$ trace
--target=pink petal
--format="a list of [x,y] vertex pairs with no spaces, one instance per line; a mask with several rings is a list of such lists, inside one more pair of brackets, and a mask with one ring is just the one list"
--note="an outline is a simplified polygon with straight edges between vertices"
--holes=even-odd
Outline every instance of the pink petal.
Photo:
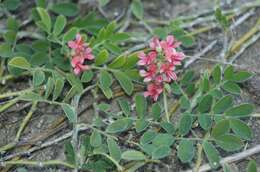
[[167,36],[166,40],[168,44],[168,45],[172,45],[174,41],[174,37],[172,35],[168,35],[170,36]]
[[76,67],[75,69],[74,67],[74,72],[76,75],[80,74],[81,71],[80,68]]
[[73,49],[76,49],[77,48],[77,44],[73,41],[69,41],[68,44],[69,47]]

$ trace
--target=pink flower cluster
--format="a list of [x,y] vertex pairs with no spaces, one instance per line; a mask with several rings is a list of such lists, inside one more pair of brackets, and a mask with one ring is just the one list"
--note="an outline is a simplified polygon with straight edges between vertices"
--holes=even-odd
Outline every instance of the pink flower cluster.
[[92,53],[92,49],[88,47],[86,43],[84,41],[80,34],[79,33],[76,35],[76,39],[74,41],[70,41],[68,42],[68,46],[73,50],[72,53],[72,57],[71,64],[73,68],[74,73],[77,75],[81,73],[81,72],[86,70],[89,69],[88,65],[86,65],[84,64],[86,60],[93,60],[94,58],[93,54]]
[[168,83],[172,81],[177,80],[177,76],[174,71],[176,65],[181,65],[181,62],[184,58],[184,53],[176,51],[176,48],[180,46],[180,42],[175,40],[174,36],[170,35],[164,40],[160,40],[155,37],[151,40],[150,45],[150,50],[146,55],[143,51],[139,53],[139,58],[138,65],[145,67],[139,71],[140,75],[144,78],[144,82],[148,82],[147,90],[144,94],[145,97],[149,96],[153,98],[154,101],[156,101],[163,90],[164,83]]

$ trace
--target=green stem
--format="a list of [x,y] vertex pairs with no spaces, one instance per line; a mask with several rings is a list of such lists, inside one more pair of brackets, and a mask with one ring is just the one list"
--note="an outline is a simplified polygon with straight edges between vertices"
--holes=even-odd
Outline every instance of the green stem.
[[38,161],[22,160],[14,160],[10,161],[0,162],[0,166],[3,165],[1,166],[10,165],[29,165],[41,167],[45,166],[49,166],[53,165],[55,166],[60,165],[70,168],[75,168],[75,166],[71,164],[64,162],[66,161],[56,160],[42,161]]
[[75,95],[73,99],[72,98],[72,102],[71,104],[75,109],[75,122],[73,124],[73,130],[72,139],[72,143],[74,150],[74,152],[76,152],[75,156],[75,160],[76,168],[75,166],[74,172],[78,172],[79,161],[77,160],[79,159],[78,155],[77,151],[78,153],[78,139],[79,129],[77,123],[78,125],[78,112],[77,114],[79,102],[80,98],[80,95]]
[[1,113],[10,107],[17,103],[19,99],[17,98],[11,100],[10,101],[2,106],[0,106],[0,113]]
[[167,97],[166,88],[164,88],[163,92],[163,96],[164,108],[166,117],[166,121],[169,122],[170,122],[170,116],[168,110],[168,106]]
[[13,96],[19,96],[25,93],[29,92],[33,90],[33,88],[28,88],[30,89],[27,89],[19,91],[14,92],[10,92],[3,94],[0,95],[0,99],[1,99]]
[[27,124],[31,118],[33,114],[36,109],[37,105],[38,102],[36,101],[35,100],[32,104],[32,106],[30,110],[24,119],[16,135],[15,141],[18,142],[20,138],[22,132]]

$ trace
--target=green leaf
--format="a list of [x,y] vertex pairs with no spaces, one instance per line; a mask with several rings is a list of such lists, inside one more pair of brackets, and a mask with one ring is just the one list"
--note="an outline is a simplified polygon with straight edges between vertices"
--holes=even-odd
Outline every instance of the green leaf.
[[122,153],[122,158],[126,160],[131,160],[129,161],[134,160],[145,160],[146,158],[146,157],[142,152],[134,150],[129,150]]
[[66,161],[72,164],[75,164],[76,162],[76,158],[75,160],[76,155],[74,149],[72,145],[68,140],[66,143],[65,141],[65,149]]
[[166,132],[170,134],[174,134],[176,131],[176,130],[173,124],[169,122],[164,121],[160,123],[160,125]]
[[119,68],[123,66],[126,62],[126,57],[124,56],[119,56],[113,60],[108,66],[110,68]]
[[125,118],[117,120],[111,124],[106,128],[106,132],[111,133],[115,133],[122,132],[130,128],[132,124],[133,121],[131,119],[127,118]]
[[215,12],[215,15],[216,19],[225,30],[228,28],[229,23],[228,19],[222,12],[220,8],[217,8]]
[[185,110],[190,108],[191,104],[188,98],[186,97],[188,96],[183,95],[182,97],[181,95],[180,101],[180,105],[181,109],[184,109]]
[[76,118],[77,116],[75,108],[67,104],[64,104],[63,102],[62,107],[62,108],[66,115],[69,121],[69,122],[74,123],[76,122]]
[[81,82],[86,83],[91,81],[94,75],[93,71],[89,70],[88,71],[84,71],[81,77]]
[[230,81],[228,81],[224,83],[222,87],[224,90],[228,92],[233,94],[240,95],[241,91],[241,90],[238,84],[235,83]]
[[257,165],[255,160],[250,160],[248,164],[246,169],[247,171],[245,172],[257,172]]
[[209,130],[212,124],[212,121],[211,114],[199,114],[198,116],[198,120],[200,125],[203,129],[207,131],[208,130]]
[[163,145],[167,146],[171,146],[174,142],[175,141],[173,136],[169,134],[164,133],[160,133],[156,135],[152,142],[153,144],[153,145],[157,146],[161,146]]
[[130,113],[131,109],[131,108],[127,100],[125,99],[119,99],[118,102],[121,109],[127,117],[128,116],[129,116],[131,112]]
[[62,15],[59,15],[56,19],[53,30],[53,34],[56,36],[59,36],[61,34],[65,27],[67,22],[66,18]]
[[31,101],[40,101],[44,100],[42,96],[41,98],[41,95],[38,94],[33,92],[29,92],[27,93],[26,93],[20,96],[19,98],[20,100]]
[[45,96],[43,96],[47,99],[49,97],[53,90],[54,86],[54,79],[50,77],[49,77],[47,82],[45,92]]
[[121,152],[120,148],[116,142],[116,141],[111,138],[107,138],[107,142],[109,151],[111,157],[117,161],[120,161],[121,157]]
[[254,107],[252,104],[241,104],[239,105],[234,107],[227,110],[225,113],[226,116],[237,117],[241,117],[250,115],[253,111]]
[[140,145],[140,147],[144,152],[150,156],[152,156],[153,151],[158,147],[152,144],[143,144],[145,145]]
[[131,4],[131,9],[133,13],[135,16],[136,17],[141,20],[142,18],[143,20],[144,11],[142,2],[139,0],[133,0]]
[[100,133],[98,131],[94,130],[91,135],[90,138],[90,142],[91,146],[96,147],[97,147],[101,146],[102,142],[102,138]]
[[181,118],[179,122],[179,132],[181,135],[185,135],[188,134],[192,126],[192,118],[190,114],[182,114]]
[[100,74],[99,81],[100,85],[104,88],[109,88],[112,84],[112,79],[113,79],[111,75],[111,74],[104,70],[103,71],[102,70]]
[[[134,67],[134,70],[137,62],[138,62],[139,58],[138,57],[138,53],[133,53],[131,54],[125,58],[126,62],[125,63],[122,67],[124,69],[133,69]],[[139,76],[139,73],[138,74]]]
[[15,57],[13,58],[9,61],[8,66],[16,68],[25,69],[29,69],[31,66],[29,62],[23,57]]
[[133,91],[134,87],[134,86],[130,78],[124,73],[120,71],[116,72],[113,72],[113,73],[115,77],[118,81],[121,86],[127,95],[131,95]]
[[139,133],[143,131],[148,127],[149,123],[149,122],[144,119],[138,119],[136,122],[135,129],[136,127],[136,132]]
[[251,78],[253,75],[252,73],[245,71],[240,71],[236,73],[235,73],[232,79],[231,80],[235,82],[243,82]]
[[35,70],[33,73],[33,83],[34,87],[40,86],[44,81],[45,79],[45,75],[43,71],[39,70]]
[[212,131],[211,136],[215,138],[216,138],[227,133],[229,131],[230,127],[230,125],[229,120],[225,119],[220,121],[213,127]]
[[219,167],[220,165],[219,160],[220,162],[220,157],[219,153],[215,147],[210,143],[208,141],[204,140],[202,146],[204,151],[206,155],[208,160],[211,167],[211,168],[215,169]]
[[104,112],[108,111],[110,108],[111,107],[110,104],[102,103],[101,103],[97,105],[98,110],[100,110]]
[[44,0],[36,0],[36,3],[38,7],[40,7],[45,8],[46,6],[46,1]]
[[152,153],[152,159],[161,159],[165,157],[170,155],[171,154],[171,150],[169,146],[160,146],[156,148],[155,149]]
[[17,33],[16,31],[7,31],[7,32],[3,34],[3,37],[6,43],[9,44],[13,44],[14,43],[16,39]]
[[147,108],[147,103],[146,98],[142,95],[139,94],[135,96],[135,101],[136,111],[139,118],[144,118]]
[[144,145],[149,143],[152,142],[152,141],[155,137],[156,136],[156,132],[149,130],[147,131],[141,136],[140,141],[141,144]]
[[151,114],[152,112],[152,117],[156,120],[158,120],[160,118],[162,110],[160,104],[158,103],[154,103],[152,106],[152,110]]
[[233,66],[229,66],[225,68],[224,73],[224,79],[227,80],[232,80],[234,74],[234,70]]
[[218,84],[220,83],[221,79],[221,69],[220,65],[216,65],[213,70],[211,74],[215,83]]
[[50,33],[52,25],[51,19],[47,11],[44,9],[40,7],[37,7],[37,10],[41,19],[42,23],[43,23],[47,30],[45,30],[49,33]]
[[213,110],[214,113],[217,114],[223,113],[225,111],[229,108],[232,107],[233,103],[233,97],[231,95],[227,95],[223,97],[214,105]]
[[55,82],[55,85],[53,93],[53,100],[55,100],[59,97],[62,92],[64,85],[64,80],[60,78],[57,78]]
[[170,85],[171,87],[172,92],[177,95],[181,95],[182,93],[180,86],[175,82]]
[[211,108],[213,101],[213,99],[212,95],[207,95],[203,97],[198,106],[198,111],[201,113],[209,112]]
[[246,123],[238,119],[230,119],[230,124],[231,128],[235,134],[239,137],[243,139],[250,140],[252,139],[253,135],[251,128],[249,127],[248,126]]
[[169,33],[169,29],[166,27],[158,27],[154,29],[153,30],[153,35],[154,35],[160,38],[161,39],[165,39]]
[[107,99],[109,99],[113,97],[113,93],[111,89],[109,88],[103,87],[99,85],[100,88]]
[[116,33],[111,37],[110,41],[117,43],[128,40],[130,37],[127,33]]
[[105,49],[104,49],[101,51],[100,52],[95,59],[95,64],[98,66],[102,65],[106,63],[109,57],[109,52]]
[[191,140],[185,139],[186,140],[181,140],[179,144],[178,150],[177,151],[177,155],[179,159],[180,159],[182,163],[186,163],[191,162],[195,154],[195,151],[193,143]]
[[240,138],[237,137],[231,134],[225,134],[227,135],[222,135],[216,138],[216,142],[223,150],[228,151],[236,151],[242,148],[243,144],[243,143]]
[[16,31],[14,32],[18,31],[19,27],[19,24],[18,19],[17,21],[14,17],[10,16],[11,17],[8,17],[7,22],[6,26],[7,24],[7,29],[12,31]]
[[39,66],[44,64],[49,61],[46,55],[46,53],[38,52],[34,54],[33,54],[31,58],[30,63],[34,66]]
[[201,80],[201,86],[200,87],[203,92],[203,93],[207,93],[209,91],[210,87],[209,78],[208,73],[206,70],[203,77]]
[[72,28],[66,32],[63,36],[63,42],[65,43],[74,39],[75,38],[77,33],[78,33],[78,29],[74,27]]
[[105,42],[104,47],[110,51],[112,53],[116,55],[118,55],[122,52],[120,47],[115,43],[107,42]]
[[3,2],[3,7],[4,7],[8,10],[13,11],[17,9],[21,3],[21,1],[19,0],[4,0],[6,1],[1,1],[2,4]]
[[53,13],[61,14],[65,16],[70,16],[68,17],[75,16],[79,13],[79,10],[76,4],[74,3],[58,3],[60,4],[55,4],[51,7],[51,11],[55,12]]

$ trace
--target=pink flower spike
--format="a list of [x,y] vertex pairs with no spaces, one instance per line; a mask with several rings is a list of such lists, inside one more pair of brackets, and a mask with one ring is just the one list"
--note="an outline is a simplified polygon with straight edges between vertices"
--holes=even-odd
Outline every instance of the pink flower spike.
[[148,91],[144,92],[144,96],[147,97],[149,96],[152,97],[153,100],[156,101],[157,101],[158,98],[161,93],[162,93],[163,89],[162,85],[160,84],[152,83],[148,85],[147,90]]
[[177,80],[177,76],[175,72],[174,71],[174,65],[172,64],[168,64],[168,63],[166,64],[162,64],[160,69],[160,73],[162,73],[164,77],[163,77],[166,82],[171,82],[173,80]]

